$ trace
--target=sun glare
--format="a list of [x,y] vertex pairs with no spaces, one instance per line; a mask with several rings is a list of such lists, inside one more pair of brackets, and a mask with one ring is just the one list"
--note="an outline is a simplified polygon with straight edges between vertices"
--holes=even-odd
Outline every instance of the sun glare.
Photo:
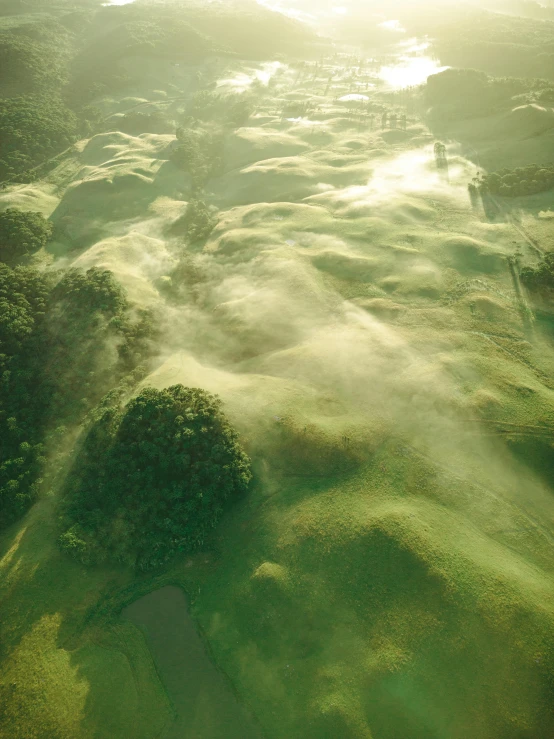
[[402,33],[406,31],[401,25],[399,20],[389,20],[383,22],[379,24],[379,27],[394,32],[398,32]]
[[394,89],[402,89],[423,84],[429,76],[436,74],[449,68],[442,66],[430,57],[403,57],[398,65],[390,66],[383,66],[378,76]]
[[280,2],[273,2],[270,0],[257,0],[258,4],[262,5],[268,9],[299,21],[306,23],[316,20],[315,16],[298,9],[290,7],[286,7]]

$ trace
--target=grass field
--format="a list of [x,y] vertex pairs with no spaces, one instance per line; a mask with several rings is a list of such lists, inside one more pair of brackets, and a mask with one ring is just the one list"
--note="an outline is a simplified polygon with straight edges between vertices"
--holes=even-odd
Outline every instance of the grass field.
[[[370,128],[334,100],[344,89],[322,94],[327,80],[297,81],[297,71],[282,65],[245,126],[228,135],[223,172],[207,184],[207,200],[218,209],[216,227],[204,245],[187,246],[170,229],[186,211],[190,180],[167,159],[173,135],[106,131],[81,144],[42,181],[0,192],[0,205],[42,210],[56,225],[56,240],[36,263],[111,268],[136,303],[158,308],[166,322],[155,370],[143,383],[160,388],[180,382],[219,393],[254,462],[255,480],[250,495],[228,514],[204,552],[177,561],[165,572],[140,576],[123,569],[88,569],[62,556],[56,548],[55,491],[2,536],[0,559],[1,739],[136,739],[172,736],[175,697],[143,632],[119,613],[135,599],[164,586],[181,586],[215,663],[268,739],[548,739],[554,735],[554,501],[548,464],[554,441],[553,331],[539,319],[527,330],[507,259],[519,246],[527,262],[537,255],[508,220],[491,223],[468,202],[467,183],[477,170],[454,142],[449,147],[449,181],[436,169],[430,134],[413,113],[404,132]],[[130,100],[149,100],[153,109],[191,76],[161,63],[151,68],[143,89],[130,88],[102,102],[107,113],[124,110]],[[291,99],[311,100],[318,109],[310,118],[279,114]],[[547,250],[551,227],[528,215],[535,238]],[[221,80],[253,70],[234,61]],[[159,106],[171,117],[180,107]]]

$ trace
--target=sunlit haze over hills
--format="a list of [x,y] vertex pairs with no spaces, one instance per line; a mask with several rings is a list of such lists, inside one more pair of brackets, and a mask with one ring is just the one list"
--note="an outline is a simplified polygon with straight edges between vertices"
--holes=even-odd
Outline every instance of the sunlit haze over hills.
[[554,735],[554,2],[426,0],[0,0],[0,739],[552,739]]

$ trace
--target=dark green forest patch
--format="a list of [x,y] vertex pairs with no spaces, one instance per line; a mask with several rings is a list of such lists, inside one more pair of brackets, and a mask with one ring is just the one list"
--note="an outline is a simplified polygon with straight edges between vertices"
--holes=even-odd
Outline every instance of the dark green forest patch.
[[72,269],[63,276],[21,267],[13,269],[0,262],[0,524],[5,525],[23,513],[46,487],[44,473],[47,453],[54,453],[67,428],[75,427],[104,394],[136,370],[140,362],[148,356],[153,329],[152,317],[146,310],[131,314],[130,307],[123,291],[110,272],[92,268],[85,274]]
[[249,460],[239,443],[238,437],[223,413],[220,399],[201,390],[176,385],[162,391],[146,388],[126,406],[110,405],[101,408],[79,451],[63,492],[62,517],[68,528],[60,538],[61,547],[85,563],[112,560],[145,569],[161,565],[178,552],[191,550],[199,546],[221,517],[226,503],[246,492],[251,477]]

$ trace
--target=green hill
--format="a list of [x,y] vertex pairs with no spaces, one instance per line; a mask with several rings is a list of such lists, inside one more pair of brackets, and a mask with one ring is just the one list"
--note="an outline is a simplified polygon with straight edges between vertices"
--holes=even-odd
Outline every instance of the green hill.
[[[541,193],[541,210],[512,210],[468,193],[468,184],[489,161],[516,171],[548,152],[551,112],[534,99],[545,87],[464,71],[434,77],[425,89],[397,90],[387,87],[375,61],[358,62],[350,48],[322,52],[316,62],[295,57],[313,37],[306,28],[251,3],[233,15],[226,5],[142,4],[114,8],[59,2],[51,12],[87,44],[77,50],[58,93],[77,119],[72,147],[19,183],[10,180],[0,192],[0,210],[32,211],[48,218],[44,242],[13,252],[13,263],[2,270],[0,336],[3,367],[0,424],[10,430],[9,465],[1,473],[27,470],[19,436],[25,431],[37,447],[35,503],[8,489],[21,506],[0,533],[0,739],[223,739],[264,736],[270,739],[548,739],[554,735],[554,512],[552,479],[554,402],[551,294],[545,289],[529,290],[525,279],[552,249],[551,192]],[[194,484],[194,505],[205,512],[197,545],[171,540],[165,565],[149,569],[116,563],[137,492],[154,506],[150,525],[172,530],[171,494],[182,506],[184,485],[172,464],[159,454],[164,499],[157,508],[154,459],[157,448],[176,448],[184,469],[206,464],[179,437],[195,419],[191,408],[179,407],[179,431],[141,415],[141,399],[178,385],[214,393],[253,466],[250,486],[215,513]],[[80,479],[79,515],[100,538],[108,529],[114,561],[83,565],[60,550],[60,494]],[[87,54],[99,61],[110,43],[117,73],[80,87]],[[125,414],[139,427],[129,480],[123,467]],[[167,39],[186,31],[195,58],[176,52]],[[361,86],[369,95],[364,108],[345,105],[339,99]],[[83,441],[90,432],[103,439],[106,462]],[[98,489],[87,496],[82,476],[92,465]],[[445,141],[447,169],[436,156],[434,130]],[[492,92],[498,97],[479,116],[479,103]],[[289,33],[270,38],[270,20]],[[195,425],[199,449],[209,429]],[[468,90],[476,97],[465,109],[460,100]]]

